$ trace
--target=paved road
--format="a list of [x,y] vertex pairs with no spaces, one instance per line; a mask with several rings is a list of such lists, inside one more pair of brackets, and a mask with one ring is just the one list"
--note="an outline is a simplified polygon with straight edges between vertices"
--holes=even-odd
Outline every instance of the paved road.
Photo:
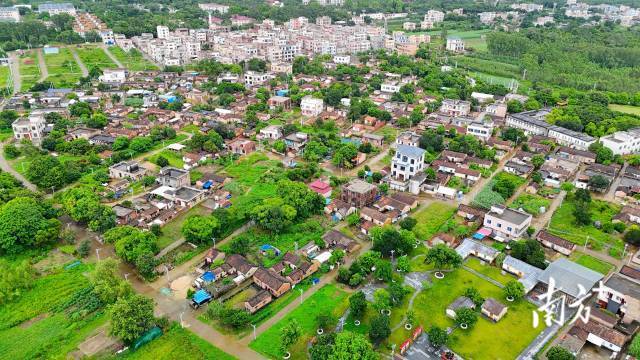
[[86,77],[90,74],[87,68],[80,58],[77,52],[75,47],[69,46],[68,48],[72,54],[76,62],[80,68],[82,73],[82,77]]
[[26,178],[12,168],[4,156],[4,147],[7,142],[3,142],[5,143],[0,143],[0,168],[4,171],[11,174],[17,179],[22,182],[25,187],[32,191],[37,191],[37,187],[33,184],[29,182]]
[[625,172],[628,165],[626,161],[618,174],[618,176],[614,179],[607,192],[604,196],[604,200],[611,202],[615,201],[615,192],[621,181],[622,177],[622,176]]
[[109,47],[103,44],[101,47],[103,50],[112,61],[120,68],[125,68],[125,66],[110,52]]
[[19,58],[16,52],[9,52],[10,69],[13,83],[13,93],[19,92],[21,89],[21,81],[19,69]]
[[45,62],[43,54],[43,50],[41,48],[36,50],[41,76],[39,80],[37,81],[41,82],[45,80],[48,76],[48,69]]

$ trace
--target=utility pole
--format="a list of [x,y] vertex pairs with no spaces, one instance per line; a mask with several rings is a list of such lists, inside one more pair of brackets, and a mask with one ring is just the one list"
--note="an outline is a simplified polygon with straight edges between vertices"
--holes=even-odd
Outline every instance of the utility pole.
[[100,257],[99,252],[101,249],[102,248],[96,248],[96,252],[97,260],[100,261]]
[[253,335],[255,341],[256,339],[256,326],[255,324],[251,324],[251,325],[253,329]]
[[303,298],[303,289],[299,289],[300,295],[300,303],[302,306]]

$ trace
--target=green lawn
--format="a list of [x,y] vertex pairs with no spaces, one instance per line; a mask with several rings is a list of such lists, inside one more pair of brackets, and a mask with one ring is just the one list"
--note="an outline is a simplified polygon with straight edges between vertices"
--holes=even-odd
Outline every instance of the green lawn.
[[[565,199],[563,203],[556,211],[553,215],[549,227],[549,231],[554,234],[562,237],[578,245],[584,245],[587,240],[590,248],[597,250],[601,250],[607,246],[611,247],[609,254],[620,259],[624,247],[624,243],[619,234],[613,233],[609,234],[591,224],[586,226],[581,226],[577,225],[573,214],[575,205],[573,200],[569,199]],[[599,200],[592,200],[590,207],[593,222],[599,221],[603,224],[611,222],[613,217],[621,210],[619,205]]]
[[[150,149],[149,148],[149,152],[161,149],[169,145],[174,143],[178,143],[188,139],[188,135],[184,134],[176,134],[178,135],[174,138],[169,140],[160,141]],[[141,157],[144,157],[144,154],[142,154]]]
[[523,193],[514,200],[509,206],[510,208],[517,209],[521,208],[528,213],[536,217],[540,215],[540,208],[543,207],[548,210],[550,206],[551,202],[549,199],[533,194]]
[[429,240],[438,232],[441,227],[448,219],[452,217],[455,212],[456,208],[443,202],[433,202],[427,206],[427,207],[412,215],[417,221],[417,225],[414,227],[413,231],[419,240]]
[[375,131],[375,135],[380,135],[384,137],[386,143],[391,143],[395,141],[397,132],[397,129],[389,125],[386,125],[381,128]]
[[170,166],[172,166],[181,169],[183,168],[184,162],[181,154],[175,151],[171,150],[163,150],[149,157],[148,160],[153,163],[156,164],[157,159],[161,156],[165,157],[168,161]]
[[280,330],[294,319],[299,323],[303,334],[295,345],[289,350],[292,355],[291,359],[306,359],[306,347],[307,343],[311,337],[315,336],[317,328],[317,316],[323,314],[329,314],[333,315],[335,322],[344,312],[348,306],[348,294],[343,290],[331,284],[327,284],[309,298],[305,299],[302,304],[260,335],[257,339],[251,342],[249,347],[271,358],[279,358],[283,355],[280,349]]
[[119,356],[111,358],[117,359],[146,360],[179,359],[188,360],[199,360],[203,359],[214,360],[232,360],[236,358],[226,353],[202,339],[190,331],[174,325],[167,333],[147,344],[135,351],[127,352]]
[[[427,330],[433,325],[445,328],[454,326],[454,321],[445,315],[446,307],[458,297],[462,295],[467,287],[475,287],[484,298],[492,297],[509,305],[508,313],[499,322],[495,323],[480,316],[474,327],[468,330],[456,329],[450,336],[450,348],[463,357],[476,360],[485,359],[513,359],[542,331],[544,324],[539,325],[537,329],[532,328],[532,312],[536,307],[525,301],[506,303],[501,289],[463,269],[458,269],[446,275],[444,279],[435,279],[431,287],[422,291],[416,298],[413,307],[417,322]],[[392,333],[389,341],[399,346],[410,334],[403,327]]]
[[94,45],[90,45],[88,46],[81,46],[76,49],[78,55],[84,64],[89,70],[94,67],[96,67],[100,69],[117,68],[117,66],[101,48]]
[[10,75],[10,67],[8,66],[0,66],[0,88],[4,88],[10,85],[9,79]]
[[606,275],[615,268],[615,266],[605,261],[599,259],[595,257],[576,251],[571,254],[571,260],[581,265],[600,273]]
[[37,55],[34,50],[30,52],[26,53],[19,58],[19,70],[22,84],[21,87],[21,91],[26,91],[30,89],[34,84],[36,84],[41,76],[41,72],[38,63],[38,59]]
[[189,216],[194,215],[210,215],[210,210],[201,205],[198,205],[182,213],[173,219],[162,227],[162,234],[158,237],[157,242],[158,247],[161,249],[176,241],[182,237],[181,229],[184,222]]
[[48,76],[46,80],[52,82],[57,87],[71,87],[78,82],[82,74],[80,67],[74,58],[70,50],[69,49],[60,47],[58,54],[43,54],[44,59],[48,70]]
[[640,107],[638,106],[625,105],[613,104],[609,104],[608,107],[612,110],[630,114],[635,115],[640,115]]
[[517,278],[507,273],[503,274],[501,269],[497,268],[497,267],[486,264],[483,265],[479,259],[474,257],[469,257],[465,264],[468,267],[504,285],[508,282],[512,280],[516,280]]
[[66,358],[67,354],[75,349],[92,331],[106,323],[108,317],[100,310],[81,319],[73,320],[62,310],[76,292],[88,286],[88,280],[85,274],[90,268],[83,265],[70,270],[57,269],[51,275],[43,275],[34,280],[32,288],[23,292],[18,299],[0,306],[0,354],[0,358],[7,359],[50,358]]
[[132,71],[156,70],[158,68],[153,64],[145,59],[139,51],[135,49],[127,52],[116,46],[114,46],[109,48],[109,50],[114,56],[117,59],[128,69]]
[[471,72],[470,75],[475,78],[483,81],[489,84],[495,84],[502,85],[508,88],[512,85],[512,83],[518,84],[518,81],[508,77],[498,76],[480,72]]

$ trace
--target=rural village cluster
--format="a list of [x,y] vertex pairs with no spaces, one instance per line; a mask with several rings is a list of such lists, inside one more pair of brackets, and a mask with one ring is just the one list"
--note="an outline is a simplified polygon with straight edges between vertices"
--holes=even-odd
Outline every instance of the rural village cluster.
[[129,359],[310,359],[314,360],[379,359],[640,359],[640,4],[633,0],[497,2],[478,1],[241,0],[212,3],[178,1],[28,2],[0,1],[0,359],[64,358]]

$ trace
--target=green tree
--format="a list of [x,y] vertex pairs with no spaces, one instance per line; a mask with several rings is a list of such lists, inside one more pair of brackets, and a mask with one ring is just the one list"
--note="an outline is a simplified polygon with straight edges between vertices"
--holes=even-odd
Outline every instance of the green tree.
[[381,279],[386,282],[390,282],[393,275],[393,270],[390,261],[381,259],[376,263],[375,277],[379,279]]
[[220,228],[220,224],[216,218],[211,216],[206,216],[192,215],[183,224],[181,232],[189,242],[196,244],[205,244],[211,242],[213,238]]
[[546,358],[549,360],[574,360],[575,356],[567,350],[566,349],[559,346],[553,346],[547,351]]
[[251,218],[264,228],[275,233],[279,233],[291,224],[296,217],[297,213],[296,209],[293,206],[286,204],[282,198],[272,198],[263,200],[262,204],[254,207],[251,211]]
[[132,294],[133,290],[130,284],[122,278],[118,267],[119,263],[116,259],[108,258],[107,259],[97,262],[95,268],[91,273],[89,278],[92,285],[94,293],[98,296],[103,303],[108,304],[114,303],[120,298],[124,298]]
[[0,259],[0,305],[5,304],[17,298],[26,290],[32,287],[35,276],[35,271],[27,259],[19,262],[20,263],[13,264],[4,259]]
[[545,260],[544,251],[542,247],[538,241],[533,239],[529,239],[525,240],[517,241],[511,243],[512,250],[510,255],[529,264],[537,267],[542,269],[546,268],[546,264]]
[[462,263],[462,258],[454,249],[450,248],[443,244],[438,244],[428,250],[425,259],[425,263],[433,263],[438,270],[442,269],[445,267],[459,267]]
[[283,352],[287,352],[290,347],[296,343],[302,334],[302,329],[300,325],[296,319],[292,319],[282,328],[280,332],[281,348]]
[[640,245],[640,229],[637,225],[633,225],[629,227],[627,231],[624,235],[624,240],[629,243],[636,246]]
[[399,226],[403,229],[408,230],[412,230],[415,226],[417,224],[417,220],[414,218],[410,217],[406,217],[399,222]]
[[456,312],[455,321],[457,325],[465,324],[469,327],[471,327],[476,323],[478,318],[477,314],[473,309],[467,308],[461,308],[463,309],[458,309]]
[[337,334],[333,348],[332,354],[329,355],[328,360],[379,360],[379,355],[374,350],[371,345],[363,335],[346,331],[344,331]]
[[33,198],[29,197],[17,197],[0,207],[0,252],[7,254],[17,254],[31,248],[35,248],[54,241],[58,239],[60,232],[61,225],[60,221],[54,218],[47,218],[47,214],[44,207]]
[[377,344],[388,338],[391,333],[389,317],[384,315],[377,315],[371,322],[369,332],[369,337],[373,343]]
[[358,291],[349,297],[349,308],[352,315],[356,318],[361,318],[364,314],[366,310],[367,304],[366,300],[365,295],[362,291]]
[[155,162],[157,165],[161,167],[165,167],[169,165],[169,160],[165,157],[161,155],[159,155]]
[[478,308],[483,304],[484,300],[480,293],[477,289],[473,287],[468,287],[470,288],[465,289],[464,296],[472,300],[476,307],[477,308]]
[[126,343],[131,343],[139,337],[146,331],[154,325],[154,307],[153,300],[144,296],[135,294],[128,297],[119,298],[110,308],[111,322],[110,335],[114,336],[121,339]]
[[439,327],[433,325],[428,332],[428,338],[430,343],[437,349],[438,349],[447,344],[448,340],[449,340],[447,332]]
[[503,289],[505,297],[511,297],[516,300],[523,298],[525,294],[525,289],[523,284],[518,281],[514,280],[512,280],[506,283],[504,288],[505,289]]

